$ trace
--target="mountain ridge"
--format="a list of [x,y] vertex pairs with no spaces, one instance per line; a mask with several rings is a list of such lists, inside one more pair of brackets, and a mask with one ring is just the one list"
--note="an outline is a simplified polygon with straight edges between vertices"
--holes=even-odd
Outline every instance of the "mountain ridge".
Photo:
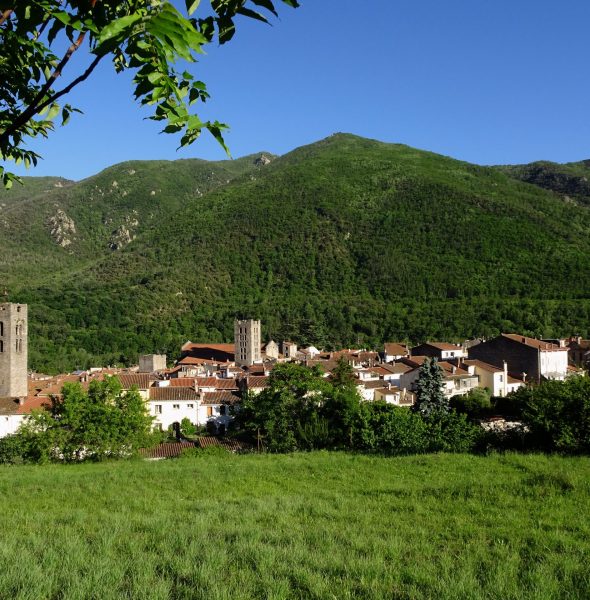
[[[138,182],[139,170],[125,162],[71,187],[60,201],[64,212],[77,210],[75,221],[89,239],[49,248],[46,241],[25,245],[30,259],[45,251],[46,261],[39,267],[29,266],[30,279],[22,279],[23,267],[18,261],[0,266],[16,298],[30,303],[32,317],[43,323],[35,326],[33,362],[41,368],[84,366],[92,361],[131,362],[139,352],[164,351],[174,355],[185,339],[216,342],[231,340],[233,316],[245,313],[261,316],[267,337],[285,337],[326,346],[360,343],[372,347],[390,339],[461,338],[507,330],[550,336],[588,332],[590,317],[590,214],[586,206],[492,167],[483,167],[402,145],[369,140],[350,134],[337,134],[278,157],[262,167],[252,164],[261,152],[229,168],[208,163],[169,163],[156,170],[145,168]],[[115,250],[108,247],[109,235],[136,209],[149,224],[135,229],[132,238]],[[0,248],[4,253],[9,243],[0,228]],[[159,201],[158,212],[149,221],[148,214]],[[36,219],[38,238],[45,221]],[[102,221],[114,215],[108,226]]]

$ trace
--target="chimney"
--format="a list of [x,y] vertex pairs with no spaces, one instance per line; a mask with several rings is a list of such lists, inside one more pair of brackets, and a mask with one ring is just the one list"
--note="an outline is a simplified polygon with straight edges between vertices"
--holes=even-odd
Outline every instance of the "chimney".
[[19,397],[18,400],[19,406],[23,406],[25,402],[25,398],[23,397]]
[[523,383],[524,381],[526,384],[526,380],[527,374],[528,373],[524,372],[522,374]]

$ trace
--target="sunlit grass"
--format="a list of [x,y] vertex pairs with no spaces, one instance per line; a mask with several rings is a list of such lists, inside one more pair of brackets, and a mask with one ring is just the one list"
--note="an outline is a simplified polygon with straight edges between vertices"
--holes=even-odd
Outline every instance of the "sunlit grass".
[[1,525],[0,562],[0,598],[228,598],[581,598],[590,596],[588,558],[590,554],[590,459],[511,455],[487,457],[440,455],[391,459],[330,453],[314,453],[285,456],[210,456],[155,463],[138,462],[72,466],[10,467],[0,468]]

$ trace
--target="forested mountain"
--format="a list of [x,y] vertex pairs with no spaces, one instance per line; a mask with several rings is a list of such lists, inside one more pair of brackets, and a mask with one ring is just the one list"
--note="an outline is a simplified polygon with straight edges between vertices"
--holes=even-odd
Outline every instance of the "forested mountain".
[[497,167],[502,171],[510,176],[552,191],[566,199],[575,200],[590,207],[590,159],[578,162],[562,164],[553,163],[548,161],[541,161],[523,165],[514,165]]
[[[85,181],[39,192],[12,200],[10,214],[0,214],[1,279],[8,284],[12,299],[30,303],[32,368],[51,370],[136,359],[137,352],[161,351],[175,357],[182,341],[226,341],[231,339],[234,315],[261,317],[266,337],[288,337],[322,346],[356,345],[375,346],[386,340],[458,339],[507,331],[547,336],[590,333],[590,206],[580,199],[523,181],[522,167],[482,167],[400,145],[382,143],[345,134],[337,134],[278,158],[259,154],[230,162],[181,161],[124,163]],[[60,216],[65,239],[55,233],[55,215],[61,210],[74,225]]]

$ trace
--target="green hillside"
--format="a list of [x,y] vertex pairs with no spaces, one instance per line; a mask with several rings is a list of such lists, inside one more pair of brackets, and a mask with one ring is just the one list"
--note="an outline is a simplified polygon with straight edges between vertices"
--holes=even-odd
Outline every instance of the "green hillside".
[[503,166],[497,168],[510,176],[554,192],[567,199],[577,201],[586,206],[590,206],[590,160],[572,163],[560,164],[544,161],[540,161],[525,165]]
[[7,208],[0,212],[0,247],[5,258],[0,265],[0,279],[11,289],[20,289],[25,280],[25,285],[61,281],[63,275],[69,276],[87,268],[101,258],[109,258],[113,251],[122,248],[131,240],[158,225],[165,216],[179,209],[188,199],[206,194],[217,187],[228,184],[235,176],[256,168],[255,156],[232,161],[209,162],[200,160],[158,161],[131,161],[113,166],[77,184],[56,178],[25,178],[23,186],[16,185],[9,191],[0,191],[0,205],[4,202]]
[[[225,341],[231,339],[234,315],[255,315],[263,320],[266,335],[325,345],[378,345],[386,339],[457,339],[509,330],[538,335],[588,334],[590,321],[590,212],[588,206],[518,179],[496,168],[481,167],[404,146],[377,142],[339,133],[261,166],[251,157],[228,163],[188,163],[125,163],[60,192],[41,197],[43,211],[58,202],[83,233],[63,249],[47,235],[39,242],[42,217],[19,233],[28,252],[44,252],[39,262],[2,265],[14,297],[31,304],[33,336],[31,357],[35,368],[52,369],[82,366],[92,362],[133,361],[138,352],[165,351],[174,357],[182,341]],[[108,247],[113,231],[131,215],[139,215],[134,240],[115,252]],[[0,237],[2,249],[15,241]],[[32,274],[24,280],[19,275],[19,268]]]

